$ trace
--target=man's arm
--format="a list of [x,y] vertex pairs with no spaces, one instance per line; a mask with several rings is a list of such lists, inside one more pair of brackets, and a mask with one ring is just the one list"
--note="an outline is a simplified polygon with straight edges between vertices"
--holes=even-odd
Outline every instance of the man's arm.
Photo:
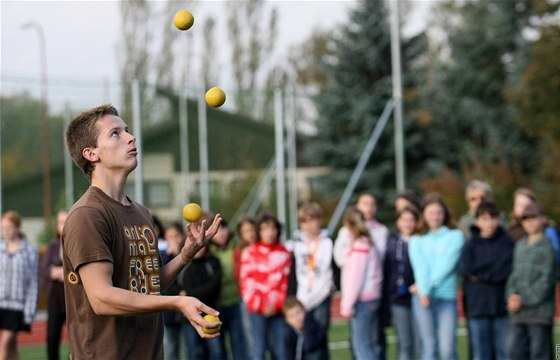
[[203,220],[199,227],[197,223],[187,224],[186,229],[187,238],[183,247],[179,255],[175,256],[171,261],[161,268],[160,272],[161,290],[164,291],[171,285],[181,271],[192,259],[197,252],[205,246],[207,246],[210,240],[217,232],[220,226],[222,218],[218,213],[207,230],[206,227],[206,220]]
[[183,313],[202,338],[214,338],[220,334],[205,334],[200,327],[212,328],[216,327],[222,323],[211,323],[203,319],[200,313],[219,315],[217,311],[205,305],[196,298],[180,296],[161,296],[145,295],[113,286],[112,280],[113,264],[107,261],[87,263],[80,267],[78,271],[90,304],[97,315],[104,316],[127,316],[169,310],[173,310]]

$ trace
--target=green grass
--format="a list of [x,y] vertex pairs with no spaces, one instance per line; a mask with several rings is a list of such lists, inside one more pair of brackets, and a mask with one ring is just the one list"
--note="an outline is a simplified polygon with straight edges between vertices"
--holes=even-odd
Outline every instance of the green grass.
[[[340,360],[351,359],[349,348],[348,335],[348,323],[338,321],[332,323],[329,333],[329,339],[331,351],[330,352],[332,360]],[[20,356],[22,360],[41,360],[46,359],[46,345],[36,345],[32,346],[20,346],[19,349]],[[458,330],[457,343],[457,351],[460,359],[467,359],[467,332],[464,326],[460,325]],[[396,339],[393,328],[386,329],[387,343],[387,359],[392,360],[397,358]],[[554,329],[554,344],[560,343],[560,323],[557,323]],[[61,350],[61,359],[68,359],[68,355],[67,344],[63,342]]]

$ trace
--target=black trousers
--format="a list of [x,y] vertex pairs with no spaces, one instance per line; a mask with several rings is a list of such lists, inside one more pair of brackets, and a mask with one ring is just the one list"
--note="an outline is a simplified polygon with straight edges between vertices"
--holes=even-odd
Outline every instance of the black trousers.
[[48,310],[47,333],[47,344],[48,360],[60,360],[60,344],[62,335],[62,331],[66,318],[66,314],[64,310],[60,310],[56,303],[49,303]]

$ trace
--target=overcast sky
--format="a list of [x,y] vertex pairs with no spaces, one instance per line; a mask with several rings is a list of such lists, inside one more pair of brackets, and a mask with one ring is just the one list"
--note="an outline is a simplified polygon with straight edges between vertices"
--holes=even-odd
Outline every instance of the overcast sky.
[[[116,48],[119,38],[120,15],[117,1],[7,1],[1,0],[1,65],[3,74],[35,76],[39,74],[39,51],[37,35],[33,30],[22,30],[22,24],[32,21],[42,24],[46,39],[49,77],[64,77],[95,78],[104,77],[117,78],[118,73]],[[303,40],[317,26],[329,27],[344,20],[348,9],[356,1],[326,1],[269,1],[279,9],[280,19],[279,40],[282,46]],[[200,14],[208,11],[219,17],[225,7],[223,1],[205,1],[197,7],[199,14],[195,13],[196,24],[200,24]],[[179,4],[178,9],[189,7]],[[171,23],[174,14],[169,14]]]
[[[39,43],[36,31],[22,29],[23,23],[34,22],[41,24],[45,34],[50,94],[51,100],[70,96],[67,87],[61,92],[57,92],[56,79],[76,81],[100,81],[104,79],[110,82],[118,81],[118,44],[120,40],[120,18],[118,1],[27,1],[23,0],[11,1],[0,0],[1,24],[1,50],[0,69],[3,79],[0,91],[4,94],[20,91],[19,86],[29,86],[33,94],[38,93],[38,86],[31,80],[26,84],[26,78],[37,79],[40,75]],[[297,44],[308,38],[314,28],[331,28],[347,21],[349,9],[355,7],[357,0],[285,1],[266,1],[267,5],[276,7],[279,13],[278,46],[282,48]],[[210,14],[218,19],[218,26],[225,26],[225,1],[201,1],[194,7],[195,25],[200,24]],[[423,12],[413,18],[412,28],[420,26],[426,21],[422,17]],[[177,3],[177,10],[188,8],[192,2],[182,1]],[[415,7],[425,8],[426,1],[415,1]],[[217,47],[224,59],[224,43]],[[105,94],[105,100],[111,101],[110,96]],[[174,12],[169,15],[171,25]],[[219,40],[228,41],[225,36]]]

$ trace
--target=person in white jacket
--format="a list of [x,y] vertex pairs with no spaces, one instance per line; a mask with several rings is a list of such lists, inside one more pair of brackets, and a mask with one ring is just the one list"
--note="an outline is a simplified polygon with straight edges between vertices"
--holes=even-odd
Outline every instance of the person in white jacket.
[[[327,230],[321,228],[323,216],[323,210],[319,204],[314,202],[305,202],[298,211],[298,220],[301,228],[294,232],[294,240],[286,242],[286,247],[293,253],[294,261],[295,278],[297,283],[296,297],[304,306],[307,313],[311,314],[314,319],[325,331],[326,336],[330,323],[330,316],[331,294],[334,287],[332,265],[333,243]],[[329,341],[324,341],[325,346],[321,359],[328,359],[329,355],[327,345]]]
[[[377,201],[374,195],[369,192],[365,192],[359,195],[356,205],[356,208],[363,214],[367,227],[370,232],[374,245],[380,257],[381,262],[383,262],[386,249],[389,232],[387,227],[376,219],[377,207]],[[350,246],[350,238],[348,230],[344,225],[339,231],[334,247],[334,252],[333,254],[335,262],[341,269],[344,265],[345,258]]]

